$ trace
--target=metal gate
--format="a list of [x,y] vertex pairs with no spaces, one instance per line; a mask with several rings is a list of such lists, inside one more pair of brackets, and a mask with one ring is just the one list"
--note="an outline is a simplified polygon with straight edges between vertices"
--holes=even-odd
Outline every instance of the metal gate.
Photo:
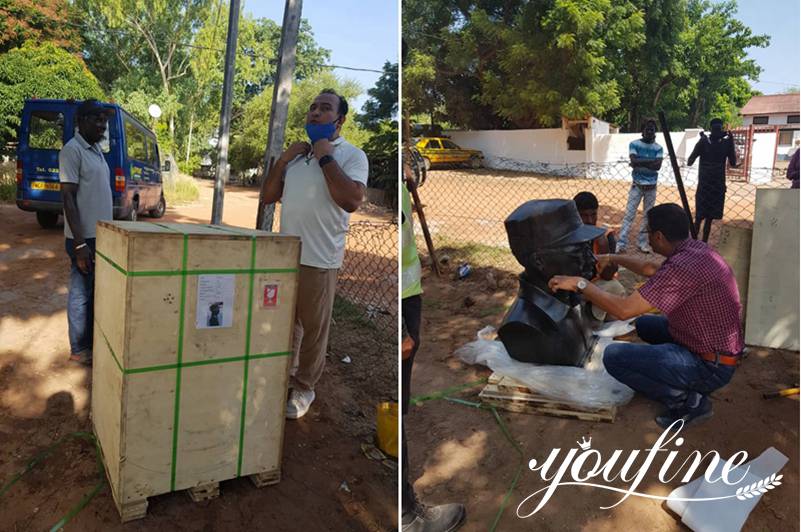
[[[727,161],[726,174],[728,180],[734,182],[749,182],[752,159],[752,150],[755,133],[773,132],[777,135],[776,144],[778,144],[778,135],[779,130],[778,126],[772,125],[757,126],[752,125],[748,126],[729,130],[733,137],[738,164],[737,168],[732,168]],[[776,153],[774,148],[774,157],[773,166],[775,166]]]

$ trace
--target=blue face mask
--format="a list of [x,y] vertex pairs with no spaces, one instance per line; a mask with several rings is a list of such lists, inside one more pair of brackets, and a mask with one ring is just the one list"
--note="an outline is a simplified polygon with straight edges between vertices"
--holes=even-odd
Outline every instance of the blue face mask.
[[312,145],[317,141],[323,139],[330,139],[336,131],[336,121],[331,123],[323,124],[314,124],[310,123],[305,125],[305,129]]

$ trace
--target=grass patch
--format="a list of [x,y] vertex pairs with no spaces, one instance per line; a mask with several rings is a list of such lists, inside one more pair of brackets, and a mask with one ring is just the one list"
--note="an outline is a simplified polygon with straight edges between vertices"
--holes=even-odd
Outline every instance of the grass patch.
[[163,188],[163,193],[167,204],[171,206],[176,205],[194,202],[199,198],[199,188],[194,178],[181,174],[171,186],[165,182]]
[[480,309],[478,313],[479,317],[484,318],[491,316],[495,316],[503,314],[507,311],[507,307],[502,305],[494,305],[484,308]]
[[499,262],[506,261],[515,262],[510,249],[506,247],[486,245],[481,243],[453,240],[447,237],[440,236],[435,243],[435,248],[439,258],[444,254],[449,255],[451,259],[451,263],[458,263],[467,262],[474,267],[498,267]]
[[12,161],[4,163],[0,161],[0,202],[10,202],[14,200],[16,195],[16,164]]
[[347,321],[360,327],[366,328],[372,331],[377,331],[377,327],[367,316],[367,310],[359,305],[355,304],[340,296],[335,295],[333,310],[333,316],[336,321]]

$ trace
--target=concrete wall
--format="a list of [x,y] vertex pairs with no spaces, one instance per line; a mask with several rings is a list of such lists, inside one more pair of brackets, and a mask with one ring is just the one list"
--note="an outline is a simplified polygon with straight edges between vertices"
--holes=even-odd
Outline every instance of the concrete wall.
[[[586,149],[582,151],[567,150],[567,130],[559,128],[503,131],[499,130],[465,131],[447,131],[448,135],[462,147],[482,150],[487,168],[535,172],[553,175],[587,176],[603,179],[627,181],[632,177],[628,167],[629,153],[629,143],[642,137],[640,133],[610,133],[609,123],[592,118],[593,129],[586,130]],[[750,182],[757,184],[770,182],[777,140],[774,132],[754,133]],[[678,159],[684,184],[691,187],[698,184],[698,162],[688,168],[685,163],[700,137],[701,129],[688,129],[680,132],[671,132],[670,136]],[[665,158],[660,172],[659,183],[667,186],[676,185],[663,134],[657,133],[657,142],[663,147]],[[591,164],[603,166],[590,169]]]
[[587,151],[567,151],[567,129],[548,129],[514,130],[448,131],[446,132],[456,144],[464,148],[479,149],[484,153],[486,167],[498,169],[540,171],[542,166],[553,165],[569,165],[587,162]]

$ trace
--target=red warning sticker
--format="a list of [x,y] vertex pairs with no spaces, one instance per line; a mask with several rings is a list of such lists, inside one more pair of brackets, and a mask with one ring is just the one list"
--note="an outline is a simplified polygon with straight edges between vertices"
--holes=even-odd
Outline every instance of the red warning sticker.
[[279,284],[265,284],[263,290],[263,307],[267,308],[276,307],[278,303],[278,294]]

